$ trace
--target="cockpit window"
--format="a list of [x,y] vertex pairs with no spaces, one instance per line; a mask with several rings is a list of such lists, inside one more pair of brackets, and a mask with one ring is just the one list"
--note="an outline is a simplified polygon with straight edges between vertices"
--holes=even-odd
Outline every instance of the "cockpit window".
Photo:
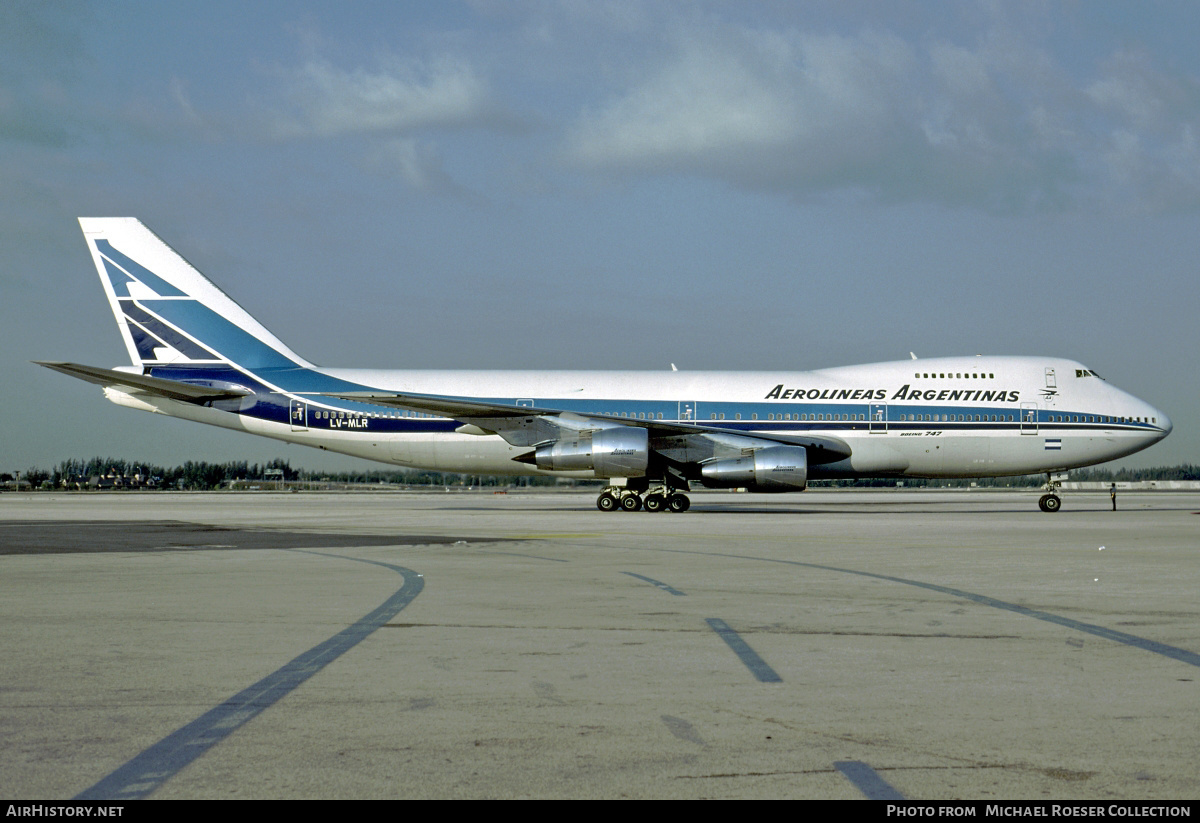
[[1093,370],[1087,369],[1076,369],[1075,372],[1077,378],[1084,377],[1096,377],[1104,380],[1100,375]]

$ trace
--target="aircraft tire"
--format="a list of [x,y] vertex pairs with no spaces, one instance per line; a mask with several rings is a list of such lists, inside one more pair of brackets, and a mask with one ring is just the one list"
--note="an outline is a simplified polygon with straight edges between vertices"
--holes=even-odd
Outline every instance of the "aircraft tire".
[[1058,512],[1061,507],[1061,500],[1058,496],[1051,494],[1047,494],[1040,498],[1039,503],[1039,507],[1043,512],[1052,513]]
[[617,511],[620,507],[618,501],[613,495],[608,492],[602,492],[598,497],[596,503],[598,510],[605,512]]
[[641,509],[643,504],[641,499],[637,494],[631,493],[622,497],[620,501],[621,508],[626,511],[635,512]]
[[667,499],[667,506],[669,511],[680,513],[686,512],[690,507],[690,500],[686,495],[680,494],[672,494]]
[[648,512],[660,512],[667,509],[666,498],[660,494],[648,494],[643,501],[643,507]]

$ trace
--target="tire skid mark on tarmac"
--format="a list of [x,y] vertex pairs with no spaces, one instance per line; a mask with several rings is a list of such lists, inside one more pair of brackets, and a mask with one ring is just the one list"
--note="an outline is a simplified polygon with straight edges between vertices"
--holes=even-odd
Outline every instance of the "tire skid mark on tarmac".
[[868,800],[905,800],[904,796],[886,781],[869,765],[860,761],[838,761],[834,763],[835,769],[858,788]]
[[709,626],[729,647],[759,682],[768,683],[781,683],[783,678],[734,630],[723,620],[719,618],[706,618],[706,622]]
[[654,549],[666,553],[699,554],[710,557],[724,557],[733,559],[782,564],[858,576],[916,587],[964,599],[978,604],[1047,622],[1161,655],[1195,667],[1200,667],[1200,653],[1097,625],[1083,622],[1052,613],[1019,605],[988,596],[942,585],[888,575],[800,561],[722,553],[711,553],[677,549]]
[[663,582],[635,573],[626,571],[621,573],[646,582],[666,592],[675,596],[686,596],[685,593]]
[[298,656],[288,663],[143,751],[94,785],[76,795],[75,800],[130,800],[144,798],[235,731],[289,694],[326,666],[348,651],[394,617],[423,590],[424,578],[414,571],[394,564],[321,552],[292,549],[303,553],[377,565],[398,573],[403,577],[404,584],[378,607],[345,629]]
[[[782,678],[766,662],[742,637],[723,620],[719,618],[706,618],[706,623],[729,647],[760,682],[769,683],[782,682]],[[631,572],[623,572],[623,574],[639,579],[675,596],[686,596],[686,594],[661,581]]]

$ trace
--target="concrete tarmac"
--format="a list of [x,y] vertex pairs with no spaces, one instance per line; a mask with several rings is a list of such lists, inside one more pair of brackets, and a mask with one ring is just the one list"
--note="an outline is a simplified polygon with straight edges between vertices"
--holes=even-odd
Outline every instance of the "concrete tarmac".
[[600,513],[590,492],[492,493],[0,494],[0,739],[0,796],[27,798],[618,798],[1195,799],[1200,793],[1196,754],[1200,747],[1200,494],[1124,493],[1112,513],[1107,494],[1067,493],[1060,514],[1038,512],[1036,491],[817,491],[777,496],[696,492],[688,514]]

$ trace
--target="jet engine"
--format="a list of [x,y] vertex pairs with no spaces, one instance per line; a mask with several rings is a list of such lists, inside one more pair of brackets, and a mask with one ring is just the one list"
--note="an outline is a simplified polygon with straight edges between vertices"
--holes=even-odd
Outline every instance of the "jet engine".
[[807,481],[807,452],[802,446],[772,446],[756,450],[742,457],[721,459],[704,464],[701,468],[703,485],[719,488],[745,488],[753,492],[775,492],[804,491]]
[[557,471],[593,470],[597,477],[640,477],[646,474],[649,454],[648,431],[643,428],[620,426],[612,428],[581,432],[576,439],[565,439],[537,448],[530,461],[527,454],[517,459],[523,462],[533,462],[539,469]]

